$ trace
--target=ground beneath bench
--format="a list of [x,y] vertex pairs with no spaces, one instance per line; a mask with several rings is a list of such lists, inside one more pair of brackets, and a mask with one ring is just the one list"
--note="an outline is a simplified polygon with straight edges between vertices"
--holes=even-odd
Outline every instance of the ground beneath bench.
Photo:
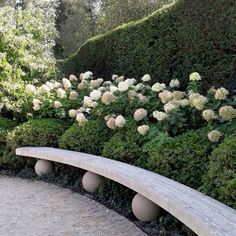
[[146,235],[131,222],[113,211],[108,209],[102,205],[87,197],[59,187],[47,183],[0,176],[0,236],[37,236],[41,235],[48,236],[110,236],[142,236]]

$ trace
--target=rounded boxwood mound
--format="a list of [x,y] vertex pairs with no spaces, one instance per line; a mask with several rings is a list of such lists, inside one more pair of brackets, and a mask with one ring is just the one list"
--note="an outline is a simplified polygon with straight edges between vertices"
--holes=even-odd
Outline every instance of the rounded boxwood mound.
[[207,172],[203,179],[204,181],[203,185],[200,189],[212,197],[236,209],[236,135],[232,135],[226,138],[225,138],[223,142],[213,151],[209,158],[210,162],[209,163],[209,167]]
[[79,127],[77,123],[76,123],[69,128],[63,135],[60,139],[59,142],[59,147],[65,149],[76,151],[84,152],[96,155],[99,155],[101,152],[104,141],[105,143],[110,138],[113,132],[113,131],[108,128],[105,123],[104,120],[98,120],[89,120],[83,127]]
[[207,135],[207,129],[203,128],[195,131],[190,131],[174,138],[173,139],[169,139],[160,144],[153,143],[148,149],[149,154],[147,168],[157,173],[168,177],[193,188],[197,188],[202,185],[202,177],[205,173],[207,168],[208,158],[209,153],[212,151],[213,147],[212,143],[208,140]]
[[11,120],[6,118],[0,117],[0,145],[6,143],[7,133],[7,132],[11,130],[17,125],[16,121]]
[[52,119],[41,119],[39,120],[31,120],[20,125],[16,127],[12,131],[8,133],[7,139],[6,150],[5,150],[2,158],[0,158],[0,165],[7,169],[10,168],[13,170],[16,170],[22,167],[25,163],[22,158],[16,158],[15,153],[15,148],[23,146],[41,146],[58,147],[58,140],[65,130],[67,126],[62,122],[58,120]]
[[168,82],[172,79],[181,79],[182,85],[186,85],[190,73],[197,70],[203,77],[202,84],[202,88],[206,89],[212,86],[220,87],[223,86],[232,90],[236,88],[236,72],[235,68],[236,56],[236,49],[235,45],[236,37],[236,31],[232,20],[235,16],[236,8],[235,0],[178,0],[175,4],[168,8],[157,12],[139,21],[130,23],[113,30],[105,34],[93,38],[83,45],[76,53],[72,55],[62,63],[62,69],[65,74],[73,73],[78,75],[88,70],[92,70],[97,77],[109,78],[114,73],[130,77],[141,78],[144,74],[149,73],[153,79],[162,82]]
[[117,131],[104,145],[102,151],[102,156],[105,157],[116,160],[131,164],[137,164],[138,159],[142,157],[142,145],[144,140],[142,136],[138,133],[137,132],[137,126],[132,126],[132,127],[125,129],[127,128],[121,128],[123,129]]

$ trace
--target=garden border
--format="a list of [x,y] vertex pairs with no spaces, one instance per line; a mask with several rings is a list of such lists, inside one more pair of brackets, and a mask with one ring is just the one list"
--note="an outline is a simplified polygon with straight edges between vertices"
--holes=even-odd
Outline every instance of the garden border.
[[61,163],[84,169],[115,181],[135,191],[158,205],[181,221],[198,235],[203,236],[232,236],[236,235],[236,210],[233,209],[197,191],[177,182],[147,170],[117,161],[93,155],[72,151],[55,148],[45,147],[22,147],[16,149],[16,155],[29,157]]

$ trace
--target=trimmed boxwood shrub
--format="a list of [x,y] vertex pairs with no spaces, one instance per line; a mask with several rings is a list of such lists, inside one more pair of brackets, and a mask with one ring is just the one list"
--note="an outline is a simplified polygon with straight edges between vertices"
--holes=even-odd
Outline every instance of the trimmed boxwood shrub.
[[69,128],[63,135],[60,139],[59,142],[59,147],[64,149],[77,151],[84,152],[96,155],[99,155],[101,152],[104,141],[105,143],[110,138],[113,132],[112,130],[108,129],[104,121],[105,120],[101,120],[97,119],[99,120],[89,120],[83,127],[79,127],[77,123],[76,123]]
[[7,133],[7,132],[11,130],[17,125],[16,121],[11,120],[6,118],[0,117],[0,145],[2,145],[6,143]]
[[190,131],[174,138],[173,139],[169,139],[158,145],[159,144],[152,143],[148,150],[149,154],[147,168],[157,173],[168,177],[193,188],[197,188],[202,185],[202,177],[205,173],[207,168],[208,158],[209,153],[213,150],[213,144],[208,140],[207,135],[207,129],[203,128],[195,131]]
[[15,148],[23,146],[41,146],[58,147],[58,139],[63,133],[67,126],[62,122],[58,120],[50,119],[41,119],[37,120],[31,120],[20,125],[16,127],[12,131],[8,133],[6,149],[3,156],[0,160],[0,165],[4,168],[11,168],[13,171],[17,169],[22,167],[22,165],[25,165],[25,161],[22,162],[23,158],[16,158],[15,153]]
[[11,149],[15,149],[16,147],[25,146],[43,146],[58,147],[58,140],[59,138],[63,133],[67,126],[62,122],[60,120],[50,119],[40,119],[36,120],[31,120],[20,125],[16,127],[13,131],[8,134],[7,142],[7,146],[11,148]]
[[119,130],[111,137],[109,141],[104,144],[102,152],[102,156],[105,157],[131,164],[136,164],[138,160],[138,159],[142,157],[142,145],[144,141],[144,138],[137,131],[137,127],[136,125],[132,125],[132,127],[127,128],[123,128]]
[[144,74],[149,73],[153,79],[162,82],[168,82],[172,79],[178,78],[185,86],[191,72],[197,71],[203,76],[202,85],[203,89],[212,86],[220,87],[223,86],[232,90],[236,87],[236,72],[235,68],[236,58],[236,32],[235,27],[232,21],[235,17],[236,7],[235,0],[178,0],[174,5],[166,9],[157,12],[142,20],[124,25],[105,34],[93,38],[83,45],[76,53],[72,55],[62,63],[62,69],[65,74],[73,73],[77,75],[88,70],[92,70],[97,77],[109,78],[114,73],[130,77],[141,78]]
[[203,185],[200,189],[212,197],[236,209],[236,135],[232,135],[226,138],[225,138],[223,142],[213,151],[209,158],[210,162],[209,163],[209,167],[207,172],[203,179],[204,181]]

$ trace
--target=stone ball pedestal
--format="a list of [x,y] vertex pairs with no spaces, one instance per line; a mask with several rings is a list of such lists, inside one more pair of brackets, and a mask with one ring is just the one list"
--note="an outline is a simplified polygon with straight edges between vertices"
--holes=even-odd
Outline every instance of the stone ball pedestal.
[[82,179],[82,184],[85,190],[88,192],[92,193],[96,192],[96,191],[104,182],[105,181],[103,177],[99,175],[89,171],[87,171],[84,175]]
[[146,198],[140,194],[137,193],[134,197],[132,201],[132,210],[136,218],[144,222],[148,222],[154,220],[160,216],[161,212],[161,207],[160,207],[150,200]]
[[43,160],[38,160],[35,166],[35,171],[38,176],[40,176],[51,173],[52,171],[53,165],[51,161]]

